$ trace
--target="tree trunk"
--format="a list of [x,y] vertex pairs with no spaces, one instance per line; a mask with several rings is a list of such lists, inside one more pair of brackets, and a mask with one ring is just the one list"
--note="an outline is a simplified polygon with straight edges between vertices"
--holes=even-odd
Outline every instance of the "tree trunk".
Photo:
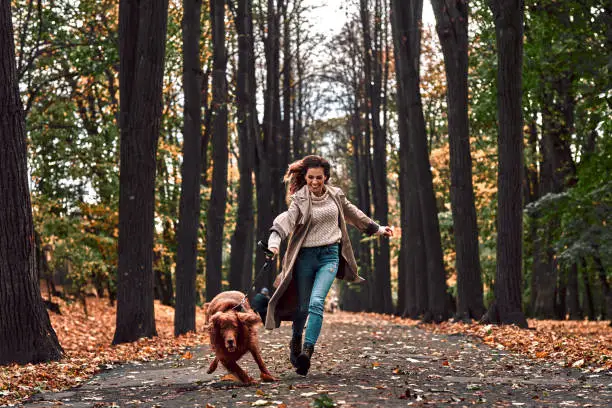
[[227,59],[225,41],[225,0],[210,0],[210,14],[212,31],[213,53],[212,100],[213,117],[212,124],[213,173],[211,195],[207,217],[206,244],[206,299],[209,301],[222,290],[222,262],[225,213],[227,198],[228,152],[228,135],[227,116],[228,118],[226,71]]
[[391,0],[391,19],[393,38],[396,71],[398,116],[399,150],[399,179],[401,226],[402,231],[398,264],[398,302],[397,313],[403,317],[418,317],[416,272],[415,266],[416,254],[410,250],[416,237],[412,233],[415,229],[418,219],[410,216],[412,202],[410,197],[417,192],[411,189],[411,178],[415,177],[412,172],[411,159],[412,154],[409,142],[408,108],[401,74],[405,74],[404,68],[408,63],[401,32],[404,28],[403,14],[398,9],[398,0]]
[[[363,130],[363,133],[360,138],[359,153],[360,151],[359,160],[358,185],[359,203],[358,207],[367,215],[371,218],[371,180],[370,176],[371,172],[371,131],[370,127],[368,103],[367,97],[363,94],[363,99],[359,100],[360,106],[360,125]],[[376,300],[376,287],[374,269],[372,258],[373,246],[371,241],[365,241],[361,247],[360,252],[360,265],[363,270],[363,276],[366,280],[366,289],[364,292],[368,297],[364,301],[364,309],[368,311],[373,311]]]
[[253,192],[252,176],[254,165],[254,151],[252,146],[257,136],[257,115],[255,106],[256,94],[256,84],[254,80],[255,64],[252,13],[252,0],[239,0],[236,15],[236,28],[238,35],[238,67],[236,97],[238,122],[237,126],[238,132],[240,156],[239,161],[240,183],[238,195],[238,210],[235,230],[231,241],[230,288],[237,290],[244,290],[250,283],[253,269],[254,221]]
[[[374,38],[370,37],[370,21],[368,0],[360,0],[360,14],[363,33],[364,51],[364,70],[367,98],[372,129],[373,148],[372,191],[374,206],[374,218],[383,225],[388,225],[388,207],[386,173],[386,136],[380,122],[382,75],[382,70],[380,58],[383,53],[372,44],[378,42],[381,33],[380,26],[381,22],[380,7],[378,0],[376,2],[377,13],[374,17]],[[375,312],[386,313],[391,313],[393,308],[391,299],[389,245],[388,240],[379,240],[375,257],[376,271],[373,290],[375,294],[373,307]]]
[[198,231],[200,215],[201,136],[201,94],[202,70],[200,64],[200,20],[202,1],[198,0],[184,0],[183,35],[183,52],[184,56],[183,73],[183,79],[185,103],[184,110],[184,131],[182,177],[182,183],[179,212],[178,239],[176,271],[176,299],[174,329],[175,336],[196,330],[195,308],[196,304],[196,276]]
[[555,303],[555,314],[553,318],[560,320],[565,320],[567,308],[567,279],[568,271],[566,270],[559,274],[558,284],[558,288],[556,292]]
[[152,259],[153,247],[156,156],[162,110],[162,93],[168,5],[167,0],[151,0],[145,1],[121,0],[119,7],[120,98],[120,124],[121,130],[120,175],[119,230],[118,246],[119,250],[117,293],[117,309],[116,328],[113,344],[135,341],[142,337],[151,337],[157,335],[154,316]]
[[447,85],[448,125],[449,132],[451,184],[450,188],[456,256],[457,284],[457,319],[480,319],[485,311],[483,300],[483,293],[479,255],[478,231],[472,179],[472,162],[470,150],[468,110],[468,3],[454,0],[431,0],[437,24],[437,30],[443,52],[446,71]]
[[[354,188],[357,206],[368,215],[370,211],[368,188],[368,180],[364,163],[366,159],[364,152],[364,125],[362,121],[361,96],[361,70],[360,51],[353,45],[350,50],[351,65],[353,69],[350,80],[352,93],[350,125],[353,177],[355,181]],[[343,295],[342,305],[350,304],[355,306],[350,311],[358,311],[371,310],[370,294],[372,290],[371,273],[371,247],[369,241],[361,242],[358,236],[354,236],[354,243],[355,255],[360,267],[360,275],[367,279],[365,283],[354,289],[347,285]],[[355,44],[353,32],[347,31],[351,44]]]
[[296,82],[297,90],[294,91],[294,102],[295,106],[294,113],[294,129],[292,138],[293,152],[293,161],[300,159],[304,155],[303,126],[304,103],[303,100],[303,81],[305,80],[303,70],[303,65],[301,51],[301,36],[300,15],[298,15],[295,33],[296,37],[295,49],[297,77]]
[[[526,183],[527,185],[526,202],[529,203],[535,202],[539,197],[540,188],[539,184],[537,160],[538,155],[537,151],[538,135],[536,117],[535,113],[533,118],[530,122],[528,144],[529,151],[527,156],[532,160],[525,166],[526,172]],[[527,314],[533,317],[535,303],[537,296],[537,284],[536,280],[537,276],[536,268],[537,266],[536,257],[538,253],[538,230],[537,226],[538,220],[536,216],[532,215],[529,221],[529,241],[531,242],[530,255],[532,259],[530,279],[530,296]]]
[[536,215],[533,220],[536,225],[537,232],[535,236],[534,247],[534,264],[533,268],[534,278],[534,292],[533,315],[538,318],[545,319],[553,319],[555,316],[555,301],[557,289],[557,270],[553,260],[553,255],[551,247],[551,242],[552,238],[550,233],[551,225],[549,224],[541,225],[544,223],[539,219],[542,215]]
[[487,322],[506,324],[515,324],[521,327],[528,327],[521,305],[522,243],[522,208],[523,154],[523,121],[521,100],[522,96],[523,26],[524,3],[520,0],[488,0],[495,20],[497,54],[498,52],[497,96],[498,124],[498,154],[499,158],[498,181],[497,244],[497,263],[495,285],[495,300],[482,320]]
[[18,88],[11,10],[11,2],[3,2],[0,6],[0,133],[2,137],[0,141],[0,283],[0,355],[0,365],[36,363],[61,359],[63,352],[51,323],[40,293],[32,212],[28,183],[27,156],[24,115]]
[[567,295],[567,311],[569,315],[569,320],[582,320],[582,310],[580,309],[579,296],[578,276],[579,272],[578,270],[578,266],[575,262],[570,268],[568,272]]
[[408,136],[409,148],[412,154],[411,160],[413,168],[413,184],[418,192],[420,216],[424,248],[427,267],[427,292],[428,306],[423,320],[439,322],[445,320],[448,316],[446,289],[446,278],[444,269],[440,233],[430,164],[427,146],[427,138],[420,94],[419,60],[420,56],[420,31],[413,28],[421,25],[422,8],[423,4],[420,0],[411,3],[405,8],[394,2],[393,14],[397,13],[397,34],[402,42],[400,52],[405,53],[405,57],[396,59],[396,70],[400,71],[403,93],[408,109]]
[[[281,162],[278,164],[281,171],[289,166],[291,134],[291,102],[293,98],[292,77],[292,60],[291,39],[290,20],[288,8],[288,0],[284,0],[282,5],[283,27],[283,67],[282,72],[283,78],[282,97],[283,105],[282,128],[280,138],[281,156]],[[281,202],[284,202],[281,193]],[[280,209],[284,208],[283,204]]]
[[582,262],[582,274],[584,290],[583,302],[582,309],[585,310],[585,313],[589,320],[596,320],[596,315],[594,303],[591,283],[589,277],[586,259],[583,258],[581,264]]

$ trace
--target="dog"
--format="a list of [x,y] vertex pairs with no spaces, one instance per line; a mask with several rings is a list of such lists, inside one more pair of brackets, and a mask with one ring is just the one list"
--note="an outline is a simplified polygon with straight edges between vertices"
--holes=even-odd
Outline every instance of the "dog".
[[243,293],[236,291],[227,291],[219,294],[213,298],[211,302],[205,305],[206,314],[205,321],[208,326],[211,347],[215,352],[215,357],[206,373],[211,374],[217,369],[219,361],[231,373],[236,375],[240,381],[246,384],[252,384],[257,383],[236,362],[247,352],[251,353],[259,368],[261,380],[265,382],[278,381],[269,371],[263,361],[259,348],[257,336],[257,325],[261,322],[260,318],[251,308]]

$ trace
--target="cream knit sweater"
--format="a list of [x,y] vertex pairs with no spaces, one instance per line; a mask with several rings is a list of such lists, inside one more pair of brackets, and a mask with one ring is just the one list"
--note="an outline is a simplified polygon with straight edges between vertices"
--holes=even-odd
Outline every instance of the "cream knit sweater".
[[[311,206],[312,216],[310,227],[303,243],[301,247],[314,247],[327,245],[340,242],[342,237],[342,233],[339,226],[339,210],[334,200],[330,198],[327,190],[322,196],[318,197],[310,193],[312,208]],[[268,249],[276,249],[280,248],[281,238],[277,232],[273,231],[269,237],[268,244]],[[379,230],[373,235],[382,235],[385,231],[385,226],[379,226]]]
[[[318,247],[340,242],[342,235],[339,225],[339,211],[337,205],[329,196],[327,190],[322,196],[318,197],[312,194],[310,195],[312,204],[311,211],[311,222],[310,227],[303,243],[301,247]],[[272,232],[269,238],[268,245],[269,248],[280,248],[281,237],[276,232]]]
[[312,218],[309,230],[301,247],[315,247],[328,245],[340,242],[342,235],[339,225],[339,219],[338,221],[339,211],[337,205],[329,196],[327,190],[322,196],[318,197],[311,193],[312,213]]

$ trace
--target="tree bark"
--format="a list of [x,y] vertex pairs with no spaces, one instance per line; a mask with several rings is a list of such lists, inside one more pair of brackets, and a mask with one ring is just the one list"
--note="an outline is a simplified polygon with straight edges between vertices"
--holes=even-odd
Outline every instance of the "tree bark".
[[[282,176],[279,164],[281,152],[278,134],[281,122],[279,81],[280,75],[280,49],[279,14],[273,0],[267,0],[266,23],[266,35],[264,41],[264,49],[266,65],[266,83],[264,91],[264,111],[261,129],[261,135],[256,138],[256,155],[257,219],[257,235],[259,239],[267,239],[274,218],[284,203]],[[275,266],[266,270],[261,278],[262,285],[271,287],[277,270]],[[259,272],[265,261],[265,257],[262,251],[256,251],[255,269]]]
[[497,263],[495,285],[495,301],[484,316],[483,321],[505,324],[515,324],[521,327],[527,327],[527,322],[522,310],[521,299],[522,255],[522,208],[523,154],[523,120],[521,100],[522,96],[523,26],[524,5],[522,0],[489,0],[495,23],[498,60],[497,87],[498,133],[498,154],[499,158],[498,181],[497,244]]
[[254,165],[254,151],[252,145],[257,135],[257,116],[255,104],[256,98],[256,85],[254,77],[255,65],[252,13],[252,0],[239,0],[236,15],[236,28],[238,35],[238,67],[236,96],[238,123],[238,134],[240,155],[239,160],[240,184],[238,194],[238,210],[235,231],[233,235],[231,244],[230,287],[236,290],[244,290],[250,284],[253,268],[254,222],[253,191],[252,176]]
[[228,115],[227,100],[227,88],[226,75],[227,57],[225,41],[225,0],[210,0],[210,14],[212,31],[213,53],[212,100],[213,117],[212,122],[212,144],[213,173],[211,195],[207,217],[206,243],[207,247],[206,256],[206,299],[209,301],[222,290],[222,261],[225,213],[227,198],[228,152],[228,132],[227,119]]
[[[396,70],[400,71],[403,93],[408,109],[408,140],[413,170],[413,184],[418,194],[420,219],[425,253],[427,277],[427,297],[428,305],[424,315],[424,320],[439,322],[445,320],[448,316],[446,289],[446,278],[444,269],[440,233],[430,164],[427,146],[427,138],[420,94],[419,76],[420,40],[420,31],[413,28],[420,26],[422,13],[423,1],[415,1],[403,7],[394,2],[393,12],[397,23],[397,35],[401,40],[401,47],[400,52],[406,55],[396,59]],[[413,207],[414,215],[418,212]],[[423,255],[415,252],[418,257]]]
[[154,316],[152,259],[153,247],[156,156],[162,110],[162,93],[168,4],[167,0],[121,0],[119,7],[120,96],[120,125],[121,129],[119,231],[119,249],[116,328],[113,344],[131,342],[143,337],[151,337],[157,335]]
[[175,336],[196,330],[195,308],[196,304],[196,284],[197,252],[198,232],[200,212],[201,136],[201,96],[202,70],[200,64],[200,20],[202,0],[184,0],[183,5],[184,10],[183,25],[183,53],[184,57],[183,72],[183,80],[185,104],[184,109],[184,131],[182,177],[182,184],[179,211],[178,239],[176,273],[176,300],[174,326]]
[[0,365],[36,363],[61,359],[63,352],[51,323],[40,293],[32,212],[28,183],[26,138],[23,108],[19,96],[11,11],[11,2],[3,2],[0,6],[0,133],[2,137],[0,143],[0,309]]
[[397,313],[404,317],[418,317],[417,294],[417,285],[415,263],[416,254],[410,251],[412,244],[416,238],[412,233],[415,229],[418,219],[410,216],[411,207],[414,202],[409,198],[417,192],[411,189],[411,177],[414,177],[411,166],[411,158],[412,154],[409,142],[408,107],[406,103],[407,99],[405,94],[402,75],[408,62],[401,35],[404,27],[403,13],[398,10],[398,0],[391,0],[391,19],[396,70],[398,116],[399,150],[399,179],[401,226],[402,231],[398,264],[398,304]]
[[[292,75],[292,58],[290,20],[288,8],[288,0],[282,1],[283,31],[283,35],[282,39],[283,45],[283,62],[282,77],[283,75],[282,90],[283,111],[282,120],[282,129],[280,137],[281,159],[278,167],[282,170],[287,168],[289,164],[291,139],[291,102],[293,98]],[[284,209],[284,204],[280,209]]]
[[294,128],[292,137],[293,157],[293,161],[300,159],[304,154],[303,127],[303,118],[304,110],[303,93],[304,69],[302,60],[300,15],[298,13],[296,27],[296,40],[295,44],[296,66],[297,75],[296,80],[296,90],[294,90],[294,103],[295,107],[294,112]]
[[457,285],[457,319],[480,319],[485,312],[479,255],[478,231],[472,179],[472,162],[470,150],[468,108],[468,2],[452,0],[431,0],[437,24],[437,30],[443,52],[446,71],[451,183],[450,192],[456,255]]
[[[370,210],[368,187],[369,183],[365,168],[365,163],[368,159],[367,152],[364,148],[364,131],[367,126],[362,119],[362,80],[363,70],[361,52],[358,48],[354,30],[350,27],[346,27],[346,33],[348,41],[349,75],[348,79],[351,91],[349,131],[351,135],[352,159],[352,173],[354,181],[354,192],[356,205],[369,216]],[[342,306],[348,305],[352,306],[351,311],[358,311],[371,310],[370,294],[372,290],[371,274],[371,246],[370,241],[360,241],[358,234],[353,236],[355,255],[360,267],[360,275],[366,278],[366,282],[354,289],[348,285],[343,293]]]
[[[382,35],[381,27],[380,2],[376,0],[376,14],[374,18],[374,30],[373,37],[370,33],[370,26],[371,22],[368,0],[360,0],[360,14],[363,33],[364,53],[364,79],[371,123],[373,144],[372,191],[374,207],[374,218],[382,225],[388,225],[388,205],[386,175],[386,135],[380,122],[382,83],[382,67],[380,59],[382,52],[374,44],[379,44],[379,36]],[[393,308],[391,296],[390,281],[390,269],[389,246],[388,240],[379,240],[375,253],[376,275],[374,279],[374,311],[382,313],[391,313]]]

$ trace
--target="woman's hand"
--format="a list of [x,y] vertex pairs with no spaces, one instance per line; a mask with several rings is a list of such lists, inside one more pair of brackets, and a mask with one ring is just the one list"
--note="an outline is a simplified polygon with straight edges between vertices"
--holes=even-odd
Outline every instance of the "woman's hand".
[[275,258],[278,253],[279,250],[280,249],[272,247],[274,248],[268,248],[273,254],[272,258]]
[[381,226],[379,230],[379,235],[383,235],[388,237],[392,237],[393,235],[393,227],[385,226]]

